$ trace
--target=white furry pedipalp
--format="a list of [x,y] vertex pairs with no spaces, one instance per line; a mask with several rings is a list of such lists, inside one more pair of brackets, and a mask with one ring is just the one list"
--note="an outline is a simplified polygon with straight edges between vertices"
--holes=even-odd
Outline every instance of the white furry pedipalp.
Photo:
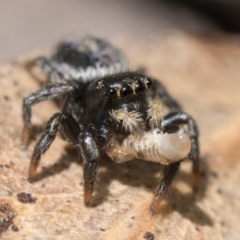
[[132,133],[136,133],[141,134],[144,132],[145,127],[144,122],[140,113],[134,110],[135,111],[128,111],[124,109],[121,109],[117,110],[112,110],[114,111],[110,112],[110,116],[117,122],[122,122],[122,125],[124,129]]
[[148,161],[157,162],[165,165],[182,160],[187,157],[190,151],[191,147],[191,141],[189,135],[181,129],[175,133],[162,133],[159,129],[156,129],[146,132],[141,135],[135,134],[130,134],[121,144],[115,140],[110,141],[106,150],[107,154],[113,160],[119,163],[131,160],[135,158],[147,160]]

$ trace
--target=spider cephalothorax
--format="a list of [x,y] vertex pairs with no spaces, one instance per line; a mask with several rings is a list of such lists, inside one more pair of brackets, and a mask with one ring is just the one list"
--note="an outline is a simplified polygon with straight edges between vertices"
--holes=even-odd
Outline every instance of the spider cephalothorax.
[[[42,68],[49,78],[46,87],[26,97],[23,102],[23,114],[24,126],[22,138],[24,144],[28,145],[31,128],[31,106],[47,99],[66,95],[62,111],[54,114],[49,120],[44,132],[35,147],[29,169],[29,178],[34,179],[42,155],[50,146],[59,130],[60,129],[68,140],[79,147],[81,158],[83,162],[84,182],[84,203],[89,204],[92,198],[94,184],[98,167],[98,161],[103,150],[113,161],[122,162],[137,158],[150,161],[158,162],[165,165],[160,183],[150,209],[153,214],[166,193],[182,161],[188,157],[192,158],[194,175],[197,176],[199,172],[198,130],[195,122],[189,115],[182,111],[180,106],[168,93],[161,83],[148,75],[128,70],[127,60],[121,52],[103,40],[91,37],[87,37],[78,42],[65,42],[60,44],[51,57],[42,57],[35,60],[34,64]],[[161,103],[165,104],[171,111],[167,114],[162,116]],[[187,125],[187,131],[183,129],[182,125]]]

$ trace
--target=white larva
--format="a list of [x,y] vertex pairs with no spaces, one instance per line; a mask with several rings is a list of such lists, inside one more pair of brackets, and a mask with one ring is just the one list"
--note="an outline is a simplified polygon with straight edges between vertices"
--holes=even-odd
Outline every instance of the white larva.
[[117,141],[113,139],[109,143],[106,149],[108,156],[113,160],[119,163],[131,160],[135,158],[142,159],[163,164],[165,165],[182,160],[187,157],[190,151],[191,147],[191,141],[189,135],[182,129],[181,129],[175,133],[164,133],[158,129],[154,129],[141,135],[137,134],[130,134],[121,144]]

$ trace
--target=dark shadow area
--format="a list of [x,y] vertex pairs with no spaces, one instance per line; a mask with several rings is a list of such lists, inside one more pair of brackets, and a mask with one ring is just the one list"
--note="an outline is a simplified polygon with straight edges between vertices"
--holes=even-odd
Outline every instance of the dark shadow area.
[[[90,207],[95,207],[101,204],[108,199],[110,192],[109,187],[112,181],[116,180],[125,185],[138,188],[142,191],[140,187],[144,186],[144,191],[148,191],[154,194],[156,188],[159,182],[159,176],[162,170],[163,166],[156,163],[153,163],[140,160],[134,160],[120,164],[116,163],[105,157],[99,161],[99,169],[96,182],[95,183],[95,191]],[[173,211],[177,211],[184,217],[200,225],[205,225],[212,226],[213,222],[209,216],[201,209],[196,205],[197,201],[201,201],[205,196],[205,193],[208,185],[208,181],[210,173],[205,159],[202,159],[201,163],[201,175],[198,189],[189,194],[185,194],[173,187],[170,188],[170,194],[166,199],[171,209],[166,213],[160,211],[156,214],[169,214]],[[59,160],[58,162],[47,168],[43,168],[37,176],[35,181],[39,181],[50,176],[61,173],[63,171],[67,170],[73,162],[82,165],[82,163],[78,156],[78,148],[67,147],[66,152]],[[191,174],[183,173],[180,168],[178,175],[174,181],[182,181],[191,186]],[[81,181],[79,179],[75,181]],[[118,198],[116,201],[120,201]]]
[[[204,225],[213,226],[214,222],[213,221],[208,215],[204,213],[204,210],[203,210],[197,206],[197,202],[200,201],[205,198],[205,194],[209,183],[209,177],[211,173],[208,167],[207,162],[207,155],[206,157],[202,157],[201,162],[201,174],[199,184],[197,189],[193,191],[193,193],[183,195],[179,190],[175,188],[171,188],[171,194],[169,198],[167,199],[169,203],[172,207],[172,211],[178,211],[183,217],[188,219],[193,222],[200,225]],[[189,174],[183,173],[180,169],[179,176],[179,180],[187,183],[191,183],[191,181],[189,181],[191,177]]]
[[171,0],[169,1],[173,4],[179,5],[179,7],[185,6],[189,8],[189,10],[198,15],[202,15],[203,18],[214,22],[224,31],[229,32],[236,33],[240,32],[240,2],[231,0],[227,1],[215,0],[216,1],[210,0],[199,1],[197,0]]
[[[43,167],[41,171],[37,174],[34,180],[30,182],[35,182],[40,181],[45,178],[58,174],[62,173],[61,172],[66,170],[70,168],[70,165],[74,162],[75,162],[82,165],[80,159],[79,161],[78,155],[79,154],[75,153],[75,149],[72,151],[76,154],[73,154],[68,152],[64,154],[62,154],[61,158],[55,163],[49,167]],[[69,149],[69,148],[70,147],[66,148]]]
[[195,224],[202,225],[213,226],[214,224],[213,220],[200,208],[196,205],[196,203],[195,194],[182,195],[182,193],[176,189],[172,189],[172,193],[170,198],[168,200],[169,202],[172,206],[172,210],[175,211],[179,212],[183,217],[184,218],[188,219],[192,222],[197,223]]

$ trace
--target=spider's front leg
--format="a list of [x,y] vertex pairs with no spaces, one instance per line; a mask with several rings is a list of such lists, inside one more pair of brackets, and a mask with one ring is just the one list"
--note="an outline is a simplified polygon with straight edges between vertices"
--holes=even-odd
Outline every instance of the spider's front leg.
[[[192,117],[185,113],[180,111],[171,112],[164,117],[162,124],[163,129],[176,125],[187,124],[188,126],[188,133],[190,137],[191,141],[191,150],[189,156],[193,163],[193,184],[194,188],[197,184],[197,181],[199,177],[199,152],[198,133],[198,129],[196,123]],[[180,166],[181,161],[174,163],[172,163],[164,167],[163,173],[154,198],[150,207],[150,213],[154,214],[161,202],[163,198],[167,193],[170,186]]]
[[21,136],[24,146],[28,146],[29,143],[31,138],[30,136],[31,132],[31,118],[32,106],[37,104],[42,101],[55,98],[60,96],[73,90],[73,86],[64,84],[60,84],[56,85],[51,85],[44,88],[36,92],[31,94],[23,100],[23,118],[24,126],[22,132],[22,136]]
[[159,185],[158,185],[156,193],[149,210],[150,210],[151,215],[152,213],[153,215],[158,208],[162,201],[164,196],[166,195],[173,180],[180,166],[181,162],[179,160],[179,162],[168,164],[170,165],[165,166],[163,171],[161,180]]
[[196,188],[198,184],[200,172],[199,151],[199,142],[198,140],[199,134],[197,125],[195,121],[191,116],[184,112],[180,111],[174,111],[176,112],[171,112],[165,116],[163,123],[163,129],[165,126],[174,125],[180,125],[185,124],[188,126],[188,130],[187,130],[191,140],[191,150],[188,157],[192,160],[193,166],[192,168],[193,172],[193,187]]
[[100,156],[95,142],[92,136],[92,134],[84,130],[80,133],[79,137],[79,141],[80,153],[83,161],[83,165],[84,185],[84,200],[86,205],[89,205],[92,198],[93,191],[94,185],[95,180],[98,168],[98,161]]
[[26,68],[29,72],[31,74],[35,77],[34,73],[32,71],[34,67],[38,67],[39,68],[47,75],[47,79],[49,83],[54,84],[60,84],[67,83],[68,81],[68,79],[66,79],[63,73],[59,71],[58,67],[57,69],[57,64],[50,58],[43,56],[41,56],[31,61],[26,64]]

